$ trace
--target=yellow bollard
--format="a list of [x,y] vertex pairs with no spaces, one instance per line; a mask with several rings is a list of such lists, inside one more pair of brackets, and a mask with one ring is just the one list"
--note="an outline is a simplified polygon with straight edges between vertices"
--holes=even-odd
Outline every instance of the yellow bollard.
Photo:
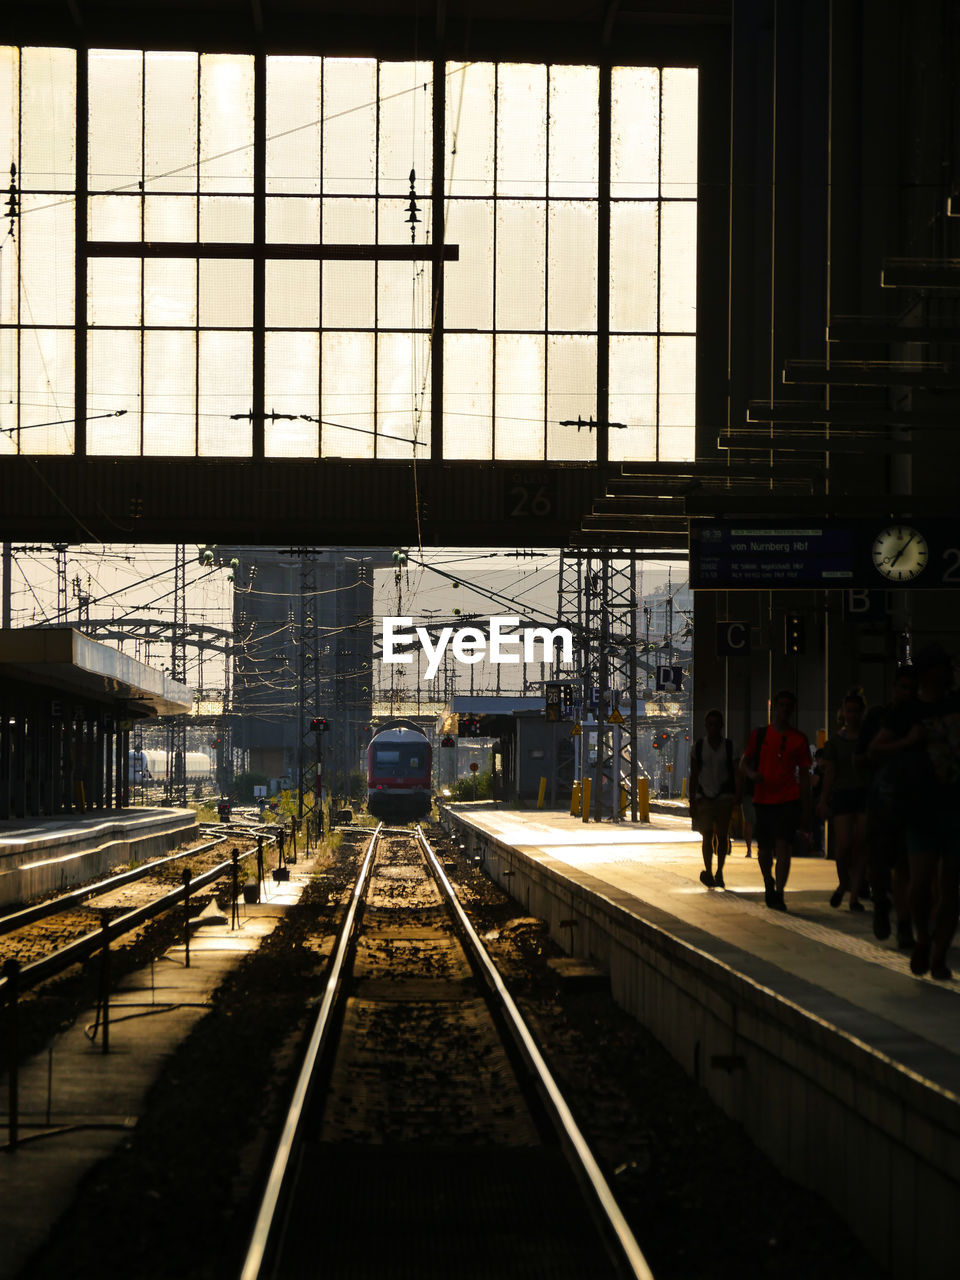
[[638,820],[645,822],[650,822],[649,789],[649,780],[645,778],[638,779]]
[[545,797],[547,781],[545,777],[540,777],[537,804],[537,809],[539,810],[543,809]]
[[687,778],[683,777],[681,784],[681,794],[680,798],[685,800],[687,793]]
[[622,819],[625,815],[628,807],[628,793],[626,787],[621,786],[620,791],[620,815]]
[[582,819],[584,823],[589,821],[592,784],[592,779],[588,778],[583,780],[582,789]]
[[581,798],[581,782],[578,780],[573,782],[572,789],[570,811],[570,816],[579,816],[580,812]]

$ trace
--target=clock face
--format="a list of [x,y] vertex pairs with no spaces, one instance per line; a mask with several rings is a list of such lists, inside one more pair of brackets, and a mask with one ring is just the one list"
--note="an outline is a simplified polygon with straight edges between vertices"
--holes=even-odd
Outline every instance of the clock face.
[[917,577],[926,567],[929,556],[929,549],[925,536],[909,525],[892,525],[877,533],[872,545],[872,560],[878,572],[891,582],[909,581]]

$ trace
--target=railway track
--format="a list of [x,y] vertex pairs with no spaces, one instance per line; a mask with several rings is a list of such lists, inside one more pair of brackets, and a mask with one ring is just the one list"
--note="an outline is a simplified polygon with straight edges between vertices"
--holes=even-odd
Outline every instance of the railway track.
[[439,861],[422,833],[380,828],[369,842],[338,933],[316,1019],[269,1175],[242,1273],[242,1280],[327,1274],[353,1277],[558,1277],[651,1276],[646,1262],[519,1013],[459,903]]

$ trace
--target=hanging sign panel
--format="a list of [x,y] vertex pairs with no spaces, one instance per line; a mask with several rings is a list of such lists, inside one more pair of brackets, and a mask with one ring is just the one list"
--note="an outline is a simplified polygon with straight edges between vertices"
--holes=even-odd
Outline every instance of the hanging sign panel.
[[950,589],[960,586],[960,519],[893,518],[882,516],[838,522],[692,521],[690,533],[690,582],[693,589],[720,590],[751,589],[844,589],[851,591],[878,589]]

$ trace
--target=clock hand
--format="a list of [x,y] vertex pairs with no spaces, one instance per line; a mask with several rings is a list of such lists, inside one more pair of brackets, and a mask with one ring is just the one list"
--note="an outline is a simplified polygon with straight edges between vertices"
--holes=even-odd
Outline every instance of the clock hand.
[[890,561],[891,568],[896,563],[916,536],[916,531],[914,531],[907,540]]

